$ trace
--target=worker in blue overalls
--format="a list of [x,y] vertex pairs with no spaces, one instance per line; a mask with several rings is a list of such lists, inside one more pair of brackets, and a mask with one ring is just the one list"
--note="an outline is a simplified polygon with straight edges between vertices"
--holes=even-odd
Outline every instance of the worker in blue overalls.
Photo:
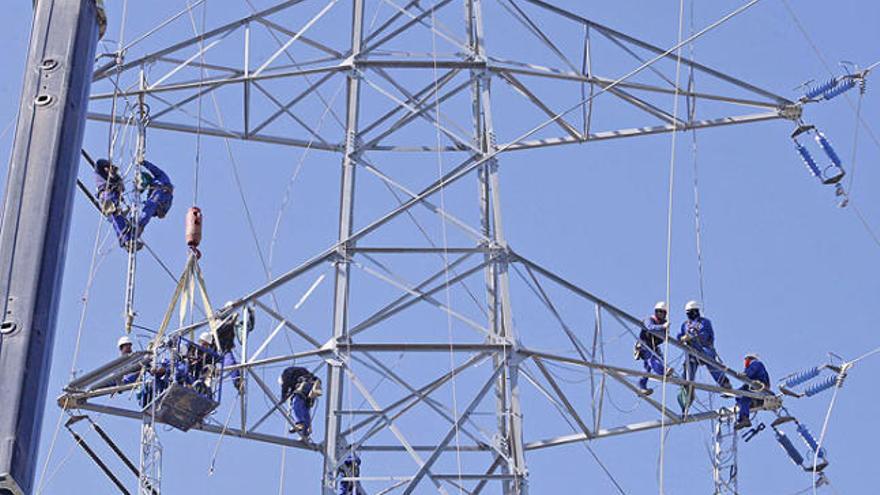
[[337,495],[365,495],[365,492],[361,486],[360,482],[356,480],[352,480],[349,478],[358,478],[360,474],[361,459],[356,453],[349,453],[345,458],[337,470]]
[[290,429],[290,433],[297,433],[307,442],[311,433],[311,409],[315,400],[321,393],[320,379],[304,367],[291,366],[283,370],[279,381],[281,385],[281,398],[282,402],[290,400],[295,425]]
[[[667,305],[663,300],[655,304],[653,314],[644,320],[642,329],[634,351],[634,355],[636,359],[642,360],[645,371],[659,375],[671,374],[671,369],[665,368],[661,346],[669,326],[667,318]],[[639,392],[646,396],[653,393],[653,389],[648,388],[648,376],[642,376],[639,381]]]
[[129,237],[129,224],[121,200],[124,189],[124,184],[117,167],[108,160],[104,159],[98,159],[95,165],[95,169],[97,188],[96,193],[101,213],[107,217],[116,232],[120,245],[125,246]]
[[[740,389],[756,392],[769,392],[770,386],[770,378],[765,366],[759,359],[756,354],[750,353],[744,357],[744,374],[754,383],[741,385]],[[747,397],[738,397],[736,401],[738,408],[738,419],[735,425],[735,430],[751,427],[750,414],[750,408],[762,405],[763,401],[759,399],[755,399]]]
[[147,172],[142,172],[139,178],[139,189],[147,192],[147,197],[143,204],[137,226],[137,230],[133,237],[137,240],[152,217],[164,218],[171,207],[173,199],[173,186],[168,175],[164,173],[161,169],[150,162],[145,160],[142,164],[147,170]]
[[[699,303],[695,301],[688,301],[685,306],[685,310],[687,318],[682,324],[677,338],[682,343],[712,361],[720,362],[714,344],[714,330],[710,320],[701,316]],[[721,387],[730,388],[730,382],[721,368],[703,362],[696,357],[689,354],[685,360],[684,373],[685,379],[691,381],[695,380],[697,368],[701,363],[706,365],[712,377]]]

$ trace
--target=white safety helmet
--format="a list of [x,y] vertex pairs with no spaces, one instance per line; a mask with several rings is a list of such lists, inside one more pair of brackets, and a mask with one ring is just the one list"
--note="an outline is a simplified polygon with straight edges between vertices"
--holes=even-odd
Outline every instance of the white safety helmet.
[[668,311],[667,305],[665,301],[659,301],[655,304],[654,309],[655,311],[659,311],[658,310],[666,312]]
[[753,352],[749,352],[745,354],[744,359],[747,360],[760,360],[760,358],[758,354]]
[[685,311],[698,310],[699,312],[700,308],[701,310],[700,305],[697,301],[691,300],[686,303],[685,307]]
[[124,345],[132,345],[133,343],[131,339],[126,335],[124,335],[118,339],[117,343],[117,347],[120,348]]
[[198,339],[201,342],[213,343],[213,335],[211,332],[205,331],[200,334]]

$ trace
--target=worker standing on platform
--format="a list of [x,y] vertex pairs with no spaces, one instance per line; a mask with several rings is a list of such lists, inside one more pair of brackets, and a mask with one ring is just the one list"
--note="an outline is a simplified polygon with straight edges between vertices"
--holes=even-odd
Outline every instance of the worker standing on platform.
[[[720,362],[714,343],[714,330],[710,320],[701,316],[699,303],[693,300],[686,303],[685,308],[687,319],[682,324],[677,338],[682,343],[712,361]],[[686,358],[684,368],[684,379],[691,381],[695,380],[696,370],[702,361],[690,354]],[[712,377],[721,387],[730,388],[730,381],[720,368],[706,363],[702,363],[706,365]]]
[[[669,325],[667,318],[667,305],[663,300],[654,305],[654,314],[645,319],[634,352],[635,358],[642,360],[645,371],[659,375],[671,374],[671,369],[664,367],[664,360],[661,347],[667,333]],[[648,388],[648,376],[642,376],[639,381],[640,393],[647,396],[652,393],[653,389]]]
[[321,394],[321,383],[319,378],[303,367],[292,366],[285,369],[280,377],[282,402],[290,400],[295,423],[290,433],[299,433],[302,438],[307,441],[311,433],[311,408],[316,400]]
[[113,226],[121,246],[125,246],[129,237],[129,224],[121,200],[124,189],[124,184],[117,167],[108,160],[99,158],[95,164],[95,169],[97,188],[96,194],[102,214],[106,216]]
[[[744,374],[754,383],[741,385],[740,390],[747,390],[755,392],[769,392],[770,386],[770,378],[765,366],[754,353],[749,353],[744,358]],[[738,397],[736,401],[738,408],[738,419],[735,425],[735,430],[751,427],[750,412],[751,407],[758,407],[763,404],[763,400],[746,397]]]
[[137,224],[137,231],[134,237],[139,238],[147,224],[148,224],[152,217],[164,218],[171,207],[173,199],[173,186],[167,174],[158,167],[146,160],[142,163],[148,172],[143,172],[139,178],[139,190],[145,190],[147,193],[147,197],[142,206],[140,217]]
[[350,479],[360,477],[360,470],[361,460],[358,455],[354,453],[350,453],[346,457],[343,462],[339,467],[337,471],[337,490],[338,495],[366,495],[359,481]]

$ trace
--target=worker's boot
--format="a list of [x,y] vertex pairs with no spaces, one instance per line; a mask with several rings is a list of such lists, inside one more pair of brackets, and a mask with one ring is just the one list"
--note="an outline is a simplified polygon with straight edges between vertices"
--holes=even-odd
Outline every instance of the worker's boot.
[[744,428],[749,428],[753,425],[748,417],[738,420],[734,427],[735,430],[740,430]]
[[639,394],[646,397],[651,395],[653,393],[653,389],[649,388],[645,387],[647,388],[640,388],[639,390]]

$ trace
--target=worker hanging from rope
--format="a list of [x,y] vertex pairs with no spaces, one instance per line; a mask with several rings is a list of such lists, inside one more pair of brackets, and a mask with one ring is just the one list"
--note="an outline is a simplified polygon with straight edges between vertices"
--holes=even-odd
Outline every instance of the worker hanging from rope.
[[284,369],[279,380],[281,387],[281,397],[282,403],[290,399],[294,420],[294,426],[290,429],[290,433],[298,433],[304,441],[308,441],[311,433],[311,408],[316,400],[322,393],[321,380],[304,367],[291,366]]
[[[686,303],[685,308],[687,318],[682,324],[677,338],[680,342],[709,360],[721,363],[714,345],[714,331],[711,321],[701,315],[699,303],[693,300]],[[703,362],[695,356],[687,354],[684,365],[684,378],[689,381],[694,381],[696,377],[696,372],[700,364],[704,364],[708,369],[713,379],[723,388],[731,388],[731,382],[720,367]],[[679,402],[683,410],[687,409],[693,400],[693,391],[688,387],[682,388],[683,394],[679,396]]]
[[99,159],[96,163],[95,170],[97,186],[96,194],[103,214],[109,219],[117,234],[121,247],[128,248],[130,242],[135,242],[138,250],[143,246],[139,239],[144,229],[153,217],[164,218],[172,206],[174,188],[168,175],[153,163],[145,160],[142,164],[145,169],[135,179],[135,186],[137,193],[146,193],[146,198],[142,205],[138,219],[130,218],[131,211],[121,202],[125,187],[118,168],[107,159]]
[[139,191],[147,192],[147,197],[142,206],[140,216],[137,222],[137,230],[135,234],[135,240],[139,238],[146,226],[153,217],[161,219],[165,217],[172,206],[173,196],[173,185],[165,172],[151,162],[144,160],[142,164],[147,170],[142,172],[136,179]]
[[[744,358],[744,374],[753,382],[750,384],[745,384],[740,387],[740,390],[746,390],[763,393],[769,393],[770,387],[770,378],[765,366],[760,360],[757,355],[753,353],[748,353]],[[759,407],[763,404],[763,400],[746,397],[738,397],[736,401],[738,408],[738,419],[735,425],[735,430],[751,427],[750,412],[751,407]]]
[[125,243],[128,236],[129,226],[127,207],[122,203],[122,198],[125,188],[117,166],[113,165],[108,159],[98,159],[94,169],[97,187],[96,194],[102,214],[108,218],[115,230],[121,246],[125,247]]
[[337,470],[337,495],[366,495],[359,481],[351,478],[358,478],[360,474],[361,459],[357,454],[352,452],[347,455]]
[[[661,347],[668,330],[669,324],[667,317],[668,310],[665,301],[655,303],[653,314],[644,320],[642,329],[634,350],[635,359],[642,360],[645,371],[649,373],[653,373],[660,376],[673,374],[671,368],[664,368],[664,360]],[[648,388],[648,376],[642,376],[639,381],[639,392],[643,395],[647,396],[653,393],[653,389]]]

